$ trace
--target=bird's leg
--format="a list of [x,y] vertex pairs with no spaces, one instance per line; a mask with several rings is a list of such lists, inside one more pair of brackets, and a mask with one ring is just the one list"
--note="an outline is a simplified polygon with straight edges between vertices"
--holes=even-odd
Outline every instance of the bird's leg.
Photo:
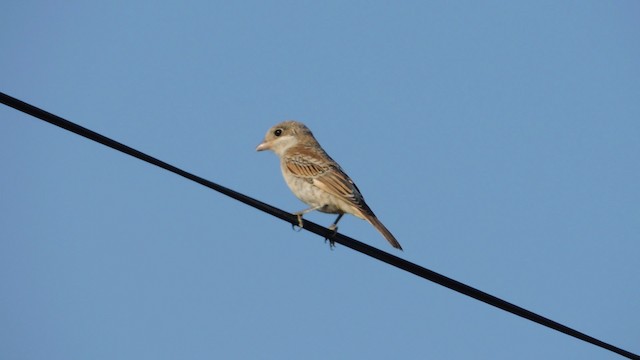
[[337,228],[337,224],[344,214],[345,213],[341,213],[337,216],[336,220],[327,228],[333,231],[331,238],[325,238],[325,242],[328,240],[330,244],[330,248],[332,249],[335,247],[335,243],[332,238],[334,237],[337,232],[338,226]]
[[329,229],[334,231],[334,235],[336,233],[338,228],[337,225],[340,220],[344,214],[345,213],[340,213],[337,217],[335,221],[328,227]]
[[[303,227],[303,220],[302,216],[307,213],[312,211],[320,209],[323,206],[316,206],[294,213],[295,216],[296,214],[298,221],[298,226],[301,230]],[[292,228],[296,229],[295,228],[295,224],[292,224]]]

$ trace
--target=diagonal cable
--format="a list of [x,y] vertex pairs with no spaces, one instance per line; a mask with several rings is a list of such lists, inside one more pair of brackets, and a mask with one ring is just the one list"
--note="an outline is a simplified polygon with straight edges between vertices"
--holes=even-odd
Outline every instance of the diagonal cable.
[[[640,356],[600,340],[487,293],[433,271],[393,255],[341,234],[335,234],[330,230],[312,222],[305,220],[304,229],[326,238],[330,238],[337,243],[428,280],[465,295],[526,319],[631,359],[640,360]],[[212,189],[257,209],[295,225],[299,224],[296,216],[265,203],[185,171],[116,141],[22,101],[0,92],[0,102],[15,109],[79,135],[169,171]]]

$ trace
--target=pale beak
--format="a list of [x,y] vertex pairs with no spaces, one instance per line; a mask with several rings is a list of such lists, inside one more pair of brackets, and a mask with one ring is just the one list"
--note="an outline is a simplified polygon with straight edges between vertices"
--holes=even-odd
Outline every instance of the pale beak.
[[262,142],[256,147],[256,151],[260,151],[269,150],[270,148],[270,144],[265,141]]

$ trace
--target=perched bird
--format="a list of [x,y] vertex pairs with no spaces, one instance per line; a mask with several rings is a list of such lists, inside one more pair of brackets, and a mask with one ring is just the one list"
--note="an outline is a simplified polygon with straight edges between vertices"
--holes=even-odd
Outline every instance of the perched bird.
[[366,203],[361,193],[355,184],[334,160],[324,151],[307,126],[300,122],[294,121],[285,121],[274,126],[266,133],[264,141],[257,146],[256,151],[271,150],[279,156],[281,163],[281,168],[284,179],[294,195],[310,207],[297,213],[299,226],[303,228],[302,215],[315,210],[326,213],[338,214],[337,218],[329,228],[337,232],[337,223],[345,213],[354,215],[371,223],[388,241],[393,247],[402,250],[401,246],[392,234],[378,219]]

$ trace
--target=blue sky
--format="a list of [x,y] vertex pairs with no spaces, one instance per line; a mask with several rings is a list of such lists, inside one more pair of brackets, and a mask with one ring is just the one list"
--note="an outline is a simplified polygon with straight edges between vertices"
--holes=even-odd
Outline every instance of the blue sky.
[[[108,3],[23,1],[4,5],[1,15],[0,90],[187,170],[291,212],[305,208],[284,185],[275,154],[254,152],[269,127],[284,119],[305,121],[328,152],[356,182],[372,208],[403,245],[405,252],[397,252],[367,223],[349,215],[340,222],[343,233],[495,295],[625,349],[640,353],[639,277],[640,229],[640,84],[640,3],[635,1],[437,2],[336,1],[216,2],[112,2]],[[621,357],[488,306],[339,246],[331,252],[323,240],[196,184],[10,109],[0,106],[0,357],[8,359],[171,359],[250,358],[565,359],[615,359]],[[334,216],[310,213],[309,220],[328,225]]]

